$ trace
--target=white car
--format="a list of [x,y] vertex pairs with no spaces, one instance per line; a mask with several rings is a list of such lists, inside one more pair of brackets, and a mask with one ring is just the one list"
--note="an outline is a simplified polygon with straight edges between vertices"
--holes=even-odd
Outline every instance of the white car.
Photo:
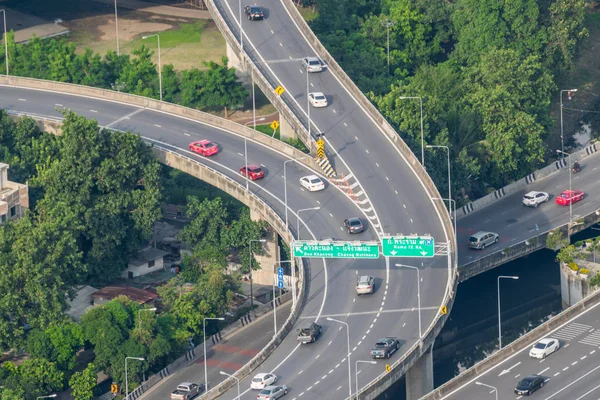
[[311,175],[300,178],[300,182],[301,186],[305,188],[311,192],[315,191],[319,191],[325,189],[325,185],[323,181],[317,176],[315,175]]
[[251,384],[251,389],[263,389],[268,386],[275,384],[277,380],[277,376],[273,374],[265,373],[259,373],[252,379]]
[[315,57],[306,57],[302,59],[302,63],[304,67],[309,73],[314,72],[321,72],[323,69],[323,64],[319,58]]
[[528,355],[533,358],[542,359],[559,349],[560,345],[559,341],[557,339],[549,338],[544,338],[537,342],[531,349]]
[[321,92],[312,92],[314,93],[309,93],[309,100],[312,106],[315,107],[326,107],[328,104],[326,96]]
[[522,201],[525,206],[538,207],[539,204],[549,201],[549,194],[545,192],[531,191],[529,193],[525,194]]

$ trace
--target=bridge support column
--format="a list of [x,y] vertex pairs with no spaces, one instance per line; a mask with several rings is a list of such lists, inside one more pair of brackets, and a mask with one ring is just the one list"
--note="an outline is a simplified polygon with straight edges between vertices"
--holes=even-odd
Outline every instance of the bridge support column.
[[432,345],[411,368],[407,372],[405,375],[406,385],[406,400],[417,400],[434,389],[433,380],[433,372],[432,349]]
[[280,138],[283,139],[295,139],[299,138],[297,133],[294,129],[288,122],[285,118],[282,117],[282,114],[280,114]]
[[[264,238],[266,242],[262,243],[262,247],[265,252],[263,255],[254,254],[256,262],[260,264],[261,268],[260,270],[254,270],[252,273],[253,283],[264,285],[272,285],[274,277],[274,266],[277,261],[279,261],[279,250],[277,241],[278,235],[268,227],[266,236]],[[255,221],[263,219],[260,214],[251,209],[251,219]],[[284,263],[283,267],[287,267]]]
[[244,72],[246,71],[246,68],[244,64],[242,64],[238,55],[239,53],[239,47],[237,48],[233,48],[228,44],[230,43],[226,42],[226,55],[228,58],[228,67],[233,68],[235,68],[237,71]]

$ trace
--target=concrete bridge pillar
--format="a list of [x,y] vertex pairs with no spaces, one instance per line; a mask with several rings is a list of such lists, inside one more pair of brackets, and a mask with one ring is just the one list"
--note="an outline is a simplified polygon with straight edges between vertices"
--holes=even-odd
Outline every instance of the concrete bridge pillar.
[[294,128],[292,126],[286,119],[282,117],[282,114],[280,114],[280,138],[283,139],[297,139],[298,135]]
[[432,345],[411,368],[407,372],[405,375],[406,385],[406,400],[417,400],[434,389],[433,376]]
[[[256,261],[260,264],[261,268],[260,270],[254,270],[252,274],[253,282],[258,284],[267,285],[272,285],[274,277],[274,266],[279,259],[279,249],[277,242],[278,235],[272,230],[268,228],[266,236],[264,238],[266,242],[262,243],[262,247],[265,252],[264,255],[254,254]],[[251,219],[255,221],[263,219],[259,213],[251,209]]]
[[232,48],[226,40],[226,55],[228,58],[228,67],[234,68],[238,71],[242,72],[246,72],[246,66],[240,61],[240,57],[238,56],[239,52],[239,47]]

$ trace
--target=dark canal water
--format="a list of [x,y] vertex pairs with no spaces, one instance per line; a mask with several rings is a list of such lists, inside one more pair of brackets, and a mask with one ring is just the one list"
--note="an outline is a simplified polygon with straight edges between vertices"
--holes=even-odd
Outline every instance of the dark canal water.
[[[434,373],[434,383],[436,387],[451,379],[463,370],[473,365],[495,350],[498,344],[497,300],[497,279],[498,275],[519,276],[519,280],[502,279],[500,285],[502,316],[502,340],[505,345],[537,326],[553,315],[561,311],[560,282],[559,266],[555,259],[556,253],[549,250],[542,250],[472,278],[459,284],[456,298],[449,318],[434,345],[433,351]],[[392,387],[378,399],[405,400],[405,386],[403,380]],[[572,242],[600,235],[600,230],[589,229],[572,237]]]

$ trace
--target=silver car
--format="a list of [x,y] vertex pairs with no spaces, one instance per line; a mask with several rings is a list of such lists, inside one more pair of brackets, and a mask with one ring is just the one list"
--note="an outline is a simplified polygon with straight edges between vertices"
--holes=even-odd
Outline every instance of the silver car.
[[261,390],[257,397],[258,400],[271,400],[275,399],[275,400],[280,398],[288,393],[288,388],[284,385],[280,386],[268,386]]
[[372,276],[361,276],[357,278],[356,292],[358,295],[367,294],[372,294],[374,290],[374,277]]
[[302,63],[304,67],[309,73],[312,72],[321,72],[323,69],[323,64],[319,58],[315,57],[306,57],[302,59]]
[[533,207],[537,208],[539,204],[549,201],[549,194],[545,192],[531,191],[524,195],[522,202],[525,206]]
[[484,231],[479,231],[469,237],[469,247],[471,248],[483,250],[486,247],[499,241],[499,236],[497,233]]

